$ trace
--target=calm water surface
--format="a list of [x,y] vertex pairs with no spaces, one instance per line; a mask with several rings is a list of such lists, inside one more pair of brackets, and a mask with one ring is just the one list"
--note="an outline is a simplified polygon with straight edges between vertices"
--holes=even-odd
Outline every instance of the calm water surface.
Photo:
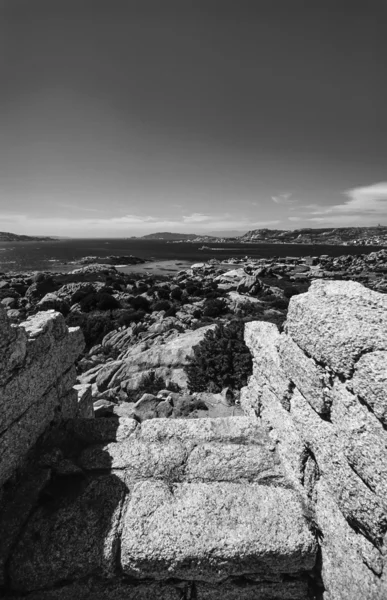
[[111,255],[134,255],[146,259],[160,260],[205,261],[214,258],[221,259],[249,256],[258,258],[294,256],[314,256],[325,254],[332,256],[338,256],[344,254],[356,255],[379,250],[379,247],[333,246],[311,245],[265,244],[204,244],[211,249],[199,250],[204,243],[169,243],[162,241],[158,241],[123,239],[73,239],[50,242],[0,242],[0,271],[53,270],[51,271],[69,270],[75,267],[68,264],[76,262],[86,256],[96,256],[102,258]]

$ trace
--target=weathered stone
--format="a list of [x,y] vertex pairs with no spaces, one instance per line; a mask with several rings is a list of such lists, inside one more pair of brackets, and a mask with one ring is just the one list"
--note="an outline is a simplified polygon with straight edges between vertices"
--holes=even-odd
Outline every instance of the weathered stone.
[[[280,358],[278,353],[281,340],[281,336],[276,325],[266,322],[254,321],[245,325],[245,341],[249,348],[253,356],[253,374],[252,378],[259,389],[260,393],[265,385],[269,387],[276,395],[284,406],[288,407],[291,385],[290,380],[281,366]],[[259,404],[259,397],[256,402]]]
[[130,347],[121,360],[102,367],[97,377],[97,385],[102,388],[120,386],[128,390],[137,389],[144,376],[149,375],[152,371],[156,375],[185,387],[187,382],[183,367],[193,352],[193,347],[200,343],[207,330],[215,328],[214,324],[178,335],[170,339],[163,340],[161,335],[153,345],[144,348],[140,345]]
[[350,376],[356,363],[365,352],[387,350],[387,296],[370,290],[357,283],[338,281],[313,281],[308,293],[291,297],[286,324],[286,330],[300,348],[317,361],[326,364],[337,373]]
[[74,361],[79,355],[84,345],[83,336],[79,329],[69,331],[67,335],[63,335],[62,324],[66,327],[62,314],[59,318],[57,313],[49,314],[47,320],[43,318],[46,313],[39,313],[39,318],[32,319],[24,324],[24,329],[29,332],[30,337],[28,342],[24,368],[17,372],[0,390],[0,404],[2,412],[1,430],[3,431],[25,413],[27,409],[40,400],[66,371],[73,368],[71,372],[73,376],[69,388],[75,383],[75,372],[73,366]]
[[79,489],[68,487],[68,497],[59,498],[58,506],[45,506],[38,509],[28,523],[12,555],[9,567],[9,574],[12,589],[25,592],[52,587],[64,581],[80,579],[96,572],[108,576],[113,574],[118,546],[119,520],[126,488],[119,479],[113,475],[100,478],[90,482],[84,490],[76,479]]
[[246,417],[227,417],[229,418],[187,420],[183,419],[155,419],[144,422],[141,426],[141,439],[145,441],[160,441],[179,440],[183,442],[213,442],[218,441],[236,443],[248,440],[252,443],[266,439],[266,432],[257,419],[253,419]]
[[152,394],[146,393],[134,404],[135,413],[140,420],[143,420],[149,418],[153,418],[157,416],[157,408],[161,400]]
[[353,600],[357,598],[364,600],[378,600],[387,596],[387,588],[382,589],[381,583],[367,565],[362,550],[362,542],[358,539],[363,537],[351,529],[341,513],[323,482],[319,482],[316,487],[317,494],[316,511],[316,518],[319,526],[324,533],[321,543],[322,553],[322,573],[324,585],[332,600]]
[[293,395],[291,403],[291,415],[297,427],[299,434],[306,444],[312,451],[317,461],[321,475],[341,510],[348,520],[354,523],[370,537],[375,543],[380,544],[387,527],[387,515],[383,507],[383,503],[356,474],[349,465],[342,451],[342,445],[333,425],[322,420],[318,416],[297,390]]
[[27,350],[27,335],[24,329],[12,326],[7,316],[6,310],[0,306],[0,329],[1,333],[0,340],[0,385],[4,385],[11,377],[13,370],[21,367],[25,358]]
[[164,482],[146,482],[138,483],[133,489],[125,516],[121,545],[121,564],[125,573],[134,577],[164,579],[172,577],[210,581],[219,581],[233,574],[238,575],[246,573],[283,573],[295,575],[314,566],[316,548],[315,541],[306,524],[301,505],[292,491],[281,488],[272,488],[255,484],[213,483],[188,483],[175,485],[172,492]]
[[24,459],[28,452],[47,428],[51,421],[55,419],[56,411],[59,405],[59,399],[56,389],[52,389],[50,392],[41,398],[24,413],[21,418],[14,422],[0,437],[0,486],[11,476],[13,472],[23,464]]
[[138,440],[129,439],[118,443],[111,443],[104,446],[96,446],[88,448],[80,455],[79,464],[84,468],[88,470],[113,469],[124,469],[128,480],[151,478],[166,478],[177,477],[181,468],[187,457],[187,451],[179,441],[171,441],[167,444],[162,444],[155,442],[146,443]]
[[250,481],[266,482],[274,485],[284,483],[284,474],[272,443],[268,440],[268,445],[245,445],[218,443],[208,443],[195,447],[189,456],[185,470],[184,478],[190,481],[236,481],[242,479]]
[[356,364],[352,384],[352,389],[371,409],[379,420],[385,425],[387,425],[387,351],[375,351],[362,356]]
[[113,414],[113,409],[115,405],[115,403],[105,399],[97,399],[93,404],[93,408],[95,417],[99,418],[104,417],[106,417],[112,414]]
[[262,404],[261,413],[262,424],[270,430],[270,437],[277,443],[278,451],[289,479],[293,481],[297,487],[303,479],[303,470],[306,454],[306,446],[289,412],[285,410],[279,400],[271,390],[265,389],[261,399]]
[[285,334],[281,336],[279,344],[279,356],[281,361],[281,365],[288,378],[294,383],[315,411],[320,414],[329,413],[331,401],[326,387],[329,382],[329,375],[323,368],[316,364],[314,360],[307,357],[304,353],[298,346],[289,336]]
[[345,388],[344,384],[336,383],[333,389],[333,400],[331,418],[341,442],[343,451],[353,469],[370,488],[384,501],[387,513],[387,434],[382,425],[368,409],[360,404],[355,396]]
[[31,473],[13,489],[6,496],[3,501],[4,506],[1,507],[0,528],[1,534],[0,557],[0,586],[4,586],[6,582],[5,571],[5,564],[21,530],[27,520],[37,501],[40,493],[49,480],[51,472],[49,469],[37,469]]
[[94,444],[110,442],[120,442],[130,437],[135,431],[138,424],[134,419],[128,418],[101,418],[92,420],[79,418],[68,420],[65,425],[68,432],[85,444]]
[[[181,600],[190,595],[185,596],[184,594],[190,594],[192,586],[191,582],[171,583],[137,583],[135,586],[131,581],[119,580],[103,580],[95,578],[69,584],[59,588],[46,591],[41,590],[23,597],[5,596],[5,598],[12,598],[12,600],[20,600],[24,599],[31,600]],[[283,600],[288,600],[287,596]],[[282,596],[278,597],[282,600]]]
[[81,385],[75,385],[74,389],[77,393],[78,408],[77,413],[78,418],[94,418],[94,410],[93,405],[92,390],[91,385],[83,384],[85,385],[79,384]]
[[306,581],[288,581],[286,582],[273,583],[265,582],[257,584],[252,583],[238,584],[229,583],[211,584],[200,582],[196,583],[196,596],[197,600],[306,600],[310,597],[308,593],[308,586]]

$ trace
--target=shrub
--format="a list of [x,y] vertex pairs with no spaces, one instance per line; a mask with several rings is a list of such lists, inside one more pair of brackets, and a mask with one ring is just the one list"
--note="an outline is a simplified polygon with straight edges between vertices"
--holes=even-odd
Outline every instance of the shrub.
[[188,386],[191,392],[199,392],[206,391],[219,392],[226,386],[238,390],[247,384],[248,377],[252,374],[252,358],[243,338],[243,323],[236,321],[232,321],[226,326],[220,324],[213,330],[206,332],[203,340],[194,349],[194,354],[184,369],[188,378]]
[[170,296],[172,300],[180,300],[182,296],[183,291],[179,288],[175,288],[171,291]]
[[171,307],[170,303],[166,300],[161,300],[152,305],[152,310],[155,311],[168,311]]
[[136,323],[141,322],[145,315],[145,312],[141,310],[137,311],[133,310],[127,310],[121,311],[118,317],[117,323],[119,327],[123,326],[128,327],[132,323]]
[[204,306],[203,315],[209,317],[217,317],[223,314],[228,311],[228,307],[226,301],[218,298],[219,299],[212,299],[206,300]]
[[166,310],[165,317],[175,317],[177,311],[175,306],[171,306],[167,311]]
[[96,305],[97,309],[105,311],[109,310],[111,311],[120,307],[120,304],[115,297],[107,293],[100,293],[98,296],[97,303]]
[[134,402],[140,399],[144,393],[147,393],[155,395],[161,390],[167,389],[173,392],[180,392],[180,387],[176,384],[172,382],[166,384],[164,380],[161,376],[156,375],[155,371],[150,371],[149,373],[143,376],[136,390],[128,391],[128,401]]
[[292,286],[286,286],[283,292],[285,297],[289,299],[293,296],[296,295],[297,295],[301,292],[298,289]]
[[168,289],[161,287],[157,289],[157,294],[160,300],[165,300],[169,298],[170,297],[170,293]]
[[66,318],[66,322],[68,326],[79,326],[81,329],[85,338],[87,349],[101,342],[105,335],[114,329],[113,321],[105,314],[99,313],[88,314],[70,313]]
[[270,301],[270,308],[281,310],[286,310],[288,307],[289,302],[288,300],[284,298],[277,297]]
[[140,309],[144,311],[149,312],[150,308],[150,305],[148,300],[142,296],[136,296],[131,298],[130,298],[129,302],[132,307],[136,310],[140,310]]

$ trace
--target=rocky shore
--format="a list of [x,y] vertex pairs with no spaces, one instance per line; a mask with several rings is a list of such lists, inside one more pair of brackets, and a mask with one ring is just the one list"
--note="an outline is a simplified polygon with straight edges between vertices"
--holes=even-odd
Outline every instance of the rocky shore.
[[[239,391],[225,384],[222,388],[194,390],[188,384],[187,367],[194,357],[193,348],[202,342],[209,331],[234,323],[241,325],[251,321],[265,321],[281,326],[285,319],[290,297],[306,291],[313,280],[350,280],[357,281],[376,291],[387,293],[387,250],[357,256],[345,255],[335,258],[326,255],[300,258],[234,259],[221,263],[217,260],[193,264],[187,269],[166,276],[143,273],[124,273],[111,264],[118,257],[111,257],[105,265],[93,262],[94,257],[85,257],[85,264],[69,273],[10,273],[0,275],[0,303],[6,309],[8,317],[15,325],[42,311],[55,310],[63,314],[69,326],[80,326],[86,339],[86,348],[77,363],[78,383],[92,395],[96,415],[133,416],[140,420],[158,417],[177,417],[226,416],[239,414]],[[143,261],[134,257],[123,257],[140,265]]]

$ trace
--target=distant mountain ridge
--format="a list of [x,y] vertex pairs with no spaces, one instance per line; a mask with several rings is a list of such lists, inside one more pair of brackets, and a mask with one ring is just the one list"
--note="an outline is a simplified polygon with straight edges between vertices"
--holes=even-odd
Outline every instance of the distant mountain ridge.
[[47,236],[34,236],[20,235],[8,232],[0,232],[0,242],[7,242],[30,241],[56,241],[52,238]]
[[[387,245],[387,226],[383,226],[379,225],[374,227],[353,227],[331,228],[306,228],[291,230],[270,229],[266,228],[252,230],[240,236],[229,238],[229,241],[235,241],[245,243],[269,243],[304,244],[347,245]],[[159,232],[146,235],[139,239],[175,241],[210,241],[214,242],[227,241],[224,236],[218,236],[202,234],[189,234],[166,232]]]
[[293,230],[283,230],[259,229],[251,230],[237,240],[244,242],[294,243],[297,244],[316,244],[359,245],[387,245],[387,226],[379,226],[372,227],[353,227],[331,228],[305,228]]

